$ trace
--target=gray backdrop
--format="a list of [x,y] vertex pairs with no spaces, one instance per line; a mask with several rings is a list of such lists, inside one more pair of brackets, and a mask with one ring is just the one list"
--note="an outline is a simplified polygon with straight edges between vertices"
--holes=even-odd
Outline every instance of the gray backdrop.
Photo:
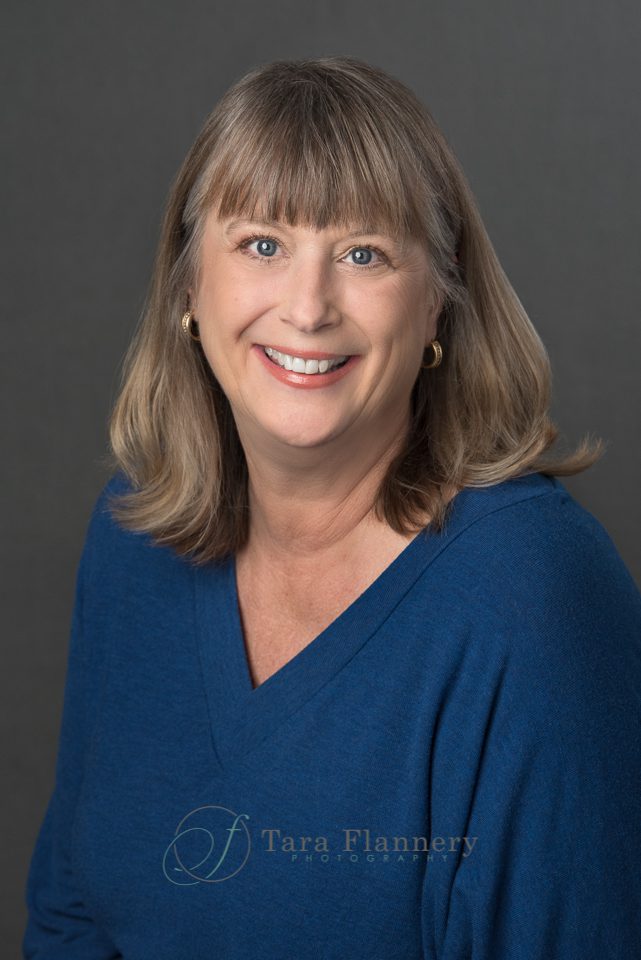
[[28,860],[53,782],[75,571],[90,510],[107,475],[98,462],[105,449],[107,416],[116,391],[119,366],[142,304],[168,184],[205,117],[224,90],[250,67],[275,58],[332,54],[353,54],[386,68],[411,85],[428,105],[463,164],[503,266],[550,351],[554,372],[554,416],[570,446],[588,432],[608,439],[608,451],[600,464],[565,485],[605,525],[638,583],[641,579],[639,538],[639,349],[641,173],[638,79],[641,8],[631,2],[598,3],[450,0],[446,2],[263,2],[223,3],[201,2],[4,2],[1,53],[4,98],[3,386],[3,571],[5,683],[1,704],[7,748],[2,792],[5,860],[1,939],[4,956],[17,956],[25,918],[22,900]]

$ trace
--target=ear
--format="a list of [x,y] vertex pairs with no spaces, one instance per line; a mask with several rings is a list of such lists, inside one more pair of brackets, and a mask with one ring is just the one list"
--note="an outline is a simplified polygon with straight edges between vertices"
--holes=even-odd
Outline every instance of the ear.
[[444,298],[442,294],[437,294],[433,291],[431,299],[431,304],[428,310],[428,320],[426,324],[426,334],[425,345],[427,346],[437,337],[438,319],[442,311],[444,302]]

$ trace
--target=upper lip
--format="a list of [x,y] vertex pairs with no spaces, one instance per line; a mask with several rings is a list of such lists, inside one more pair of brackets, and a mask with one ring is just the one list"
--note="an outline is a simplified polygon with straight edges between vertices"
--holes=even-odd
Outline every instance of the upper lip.
[[262,347],[269,347],[281,353],[294,357],[299,357],[303,359],[317,359],[321,360],[326,359],[330,360],[351,355],[343,353],[333,353],[316,350],[308,350],[287,348],[271,342],[263,344],[257,344]]

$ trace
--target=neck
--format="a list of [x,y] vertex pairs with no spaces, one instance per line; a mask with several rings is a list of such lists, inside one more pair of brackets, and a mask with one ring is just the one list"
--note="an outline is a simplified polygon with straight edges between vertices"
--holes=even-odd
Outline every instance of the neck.
[[373,509],[380,484],[391,460],[399,452],[408,426],[407,421],[404,428],[395,422],[384,435],[380,430],[377,437],[360,435],[357,439],[344,435],[331,444],[312,448],[289,448],[285,451],[260,450],[243,441],[249,472],[250,536],[245,551],[283,567],[304,563],[306,559],[318,561],[320,555],[348,554],[385,523],[374,516]]

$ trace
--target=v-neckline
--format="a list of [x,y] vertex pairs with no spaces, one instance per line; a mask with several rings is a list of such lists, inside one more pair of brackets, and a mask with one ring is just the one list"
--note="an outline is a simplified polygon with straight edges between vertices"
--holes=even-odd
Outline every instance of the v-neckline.
[[219,565],[199,568],[196,573],[196,597],[201,659],[209,706],[213,746],[221,767],[226,768],[268,736],[337,674],[378,629],[420,573],[420,555],[426,532],[422,529],[362,592],[314,638],[262,683],[253,688],[242,626],[234,556],[229,556]]
[[[243,675],[243,682],[250,696],[254,696],[261,687],[270,682],[298,658],[307,659],[316,655],[316,651],[303,657],[304,651],[315,645],[324,645],[327,632],[349,611],[351,607],[373,588],[379,580],[405,553],[417,537],[425,534],[426,526],[407,541],[407,542],[358,595],[345,606],[325,627],[268,677],[255,687],[252,679],[251,668],[244,631],[239,587],[237,558],[232,557],[227,560],[230,595],[232,607],[238,613],[232,619],[237,642],[233,646],[241,651],[243,655],[238,658],[243,662],[238,672]],[[293,671],[297,671],[297,664]]]
[[220,563],[194,567],[196,616],[201,664],[208,706],[213,750],[221,768],[225,770],[274,733],[277,728],[306,703],[346,665],[381,627],[434,558],[464,529],[481,515],[498,508],[505,502],[547,492],[551,489],[539,473],[486,488],[462,488],[453,499],[446,525],[440,533],[427,527],[420,531],[381,572],[374,581],[313,639],[261,684],[253,688],[243,632],[236,577],[235,558],[230,555]]

